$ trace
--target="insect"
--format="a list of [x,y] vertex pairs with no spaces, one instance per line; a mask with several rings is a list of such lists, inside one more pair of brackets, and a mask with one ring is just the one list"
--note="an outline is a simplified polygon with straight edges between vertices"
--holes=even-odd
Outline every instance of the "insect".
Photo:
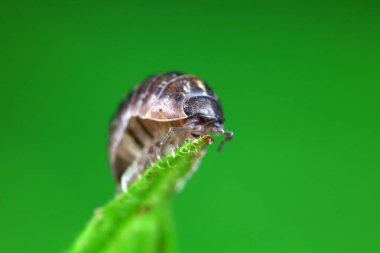
[[195,76],[178,72],[170,72],[149,77],[135,88],[121,103],[111,123],[109,143],[109,156],[113,174],[123,191],[127,190],[128,186],[141,176],[142,172],[163,155],[167,155],[188,139],[192,139],[208,133],[225,136],[219,147],[219,151],[227,140],[232,139],[233,133],[223,129],[224,117],[221,106],[217,97],[208,84]]

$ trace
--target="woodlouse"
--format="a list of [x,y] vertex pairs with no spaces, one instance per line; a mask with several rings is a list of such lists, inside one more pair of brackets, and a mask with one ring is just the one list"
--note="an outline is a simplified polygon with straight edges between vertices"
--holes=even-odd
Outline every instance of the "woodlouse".
[[129,185],[139,177],[143,171],[162,155],[166,155],[180,145],[187,139],[192,139],[208,133],[226,135],[219,148],[220,149],[224,143],[232,138],[233,133],[223,129],[224,117],[219,100],[208,84],[195,76],[178,72],[170,72],[150,77],[137,86],[121,103],[111,124],[109,143],[109,154],[113,175],[121,187],[125,191]]

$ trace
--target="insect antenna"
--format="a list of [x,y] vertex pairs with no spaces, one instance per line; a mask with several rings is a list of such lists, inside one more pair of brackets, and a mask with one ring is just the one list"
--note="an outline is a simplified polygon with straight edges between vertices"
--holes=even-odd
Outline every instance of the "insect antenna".
[[218,147],[217,152],[220,153],[223,148],[224,144],[232,139],[233,135],[233,132],[224,130],[220,127],[215,127],[212,129],[212,133],[218,135],[224,134],[225,137],[224,138],[221,143],[220,143]]

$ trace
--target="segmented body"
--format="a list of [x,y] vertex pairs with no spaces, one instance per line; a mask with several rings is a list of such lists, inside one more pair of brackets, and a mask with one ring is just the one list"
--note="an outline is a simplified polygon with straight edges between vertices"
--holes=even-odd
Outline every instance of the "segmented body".
[[[205,82],[194,76],[176,72],[171,72],[154,76],[147,79],[137,86],[121,104],[112,122],[109,143],[109,157],[114,176],[117,182],[121,183],[124,190],[131,183],[136,180],[147,167],[157,159],[160,154],[166,155],[172,149],[181,144],[187,139],[203,134],[217,128],[222,132],[224,119],[220,104],[215,94]],[[157,156],[157,148],[160,151]]]

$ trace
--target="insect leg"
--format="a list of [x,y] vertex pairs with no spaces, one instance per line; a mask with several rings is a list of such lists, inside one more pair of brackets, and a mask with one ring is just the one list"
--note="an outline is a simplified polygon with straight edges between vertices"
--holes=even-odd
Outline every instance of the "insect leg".
[[198,125],[187,125],[189,126],[181,127],[170,127],[168,131],[162,140],[158,145],[157,155],[160,155],[162,150],[162,149],[170,139],[173,133],[176,132],[198,132],[203,130],[202,126]]
[[170,127],[168,132],[166,134],[162,140],[159,145],[162,147],[163,146],[168,142],[171,137],[171,135],[175,132],[187,131],[191,129],[188,127]]
[[122,175],[121,179],[120,180],[120,185],[121,189],[123,192],[127,191],[127,190],[131,183],[137,179],[139,175],[138,165],[136,161],[130,165]]

